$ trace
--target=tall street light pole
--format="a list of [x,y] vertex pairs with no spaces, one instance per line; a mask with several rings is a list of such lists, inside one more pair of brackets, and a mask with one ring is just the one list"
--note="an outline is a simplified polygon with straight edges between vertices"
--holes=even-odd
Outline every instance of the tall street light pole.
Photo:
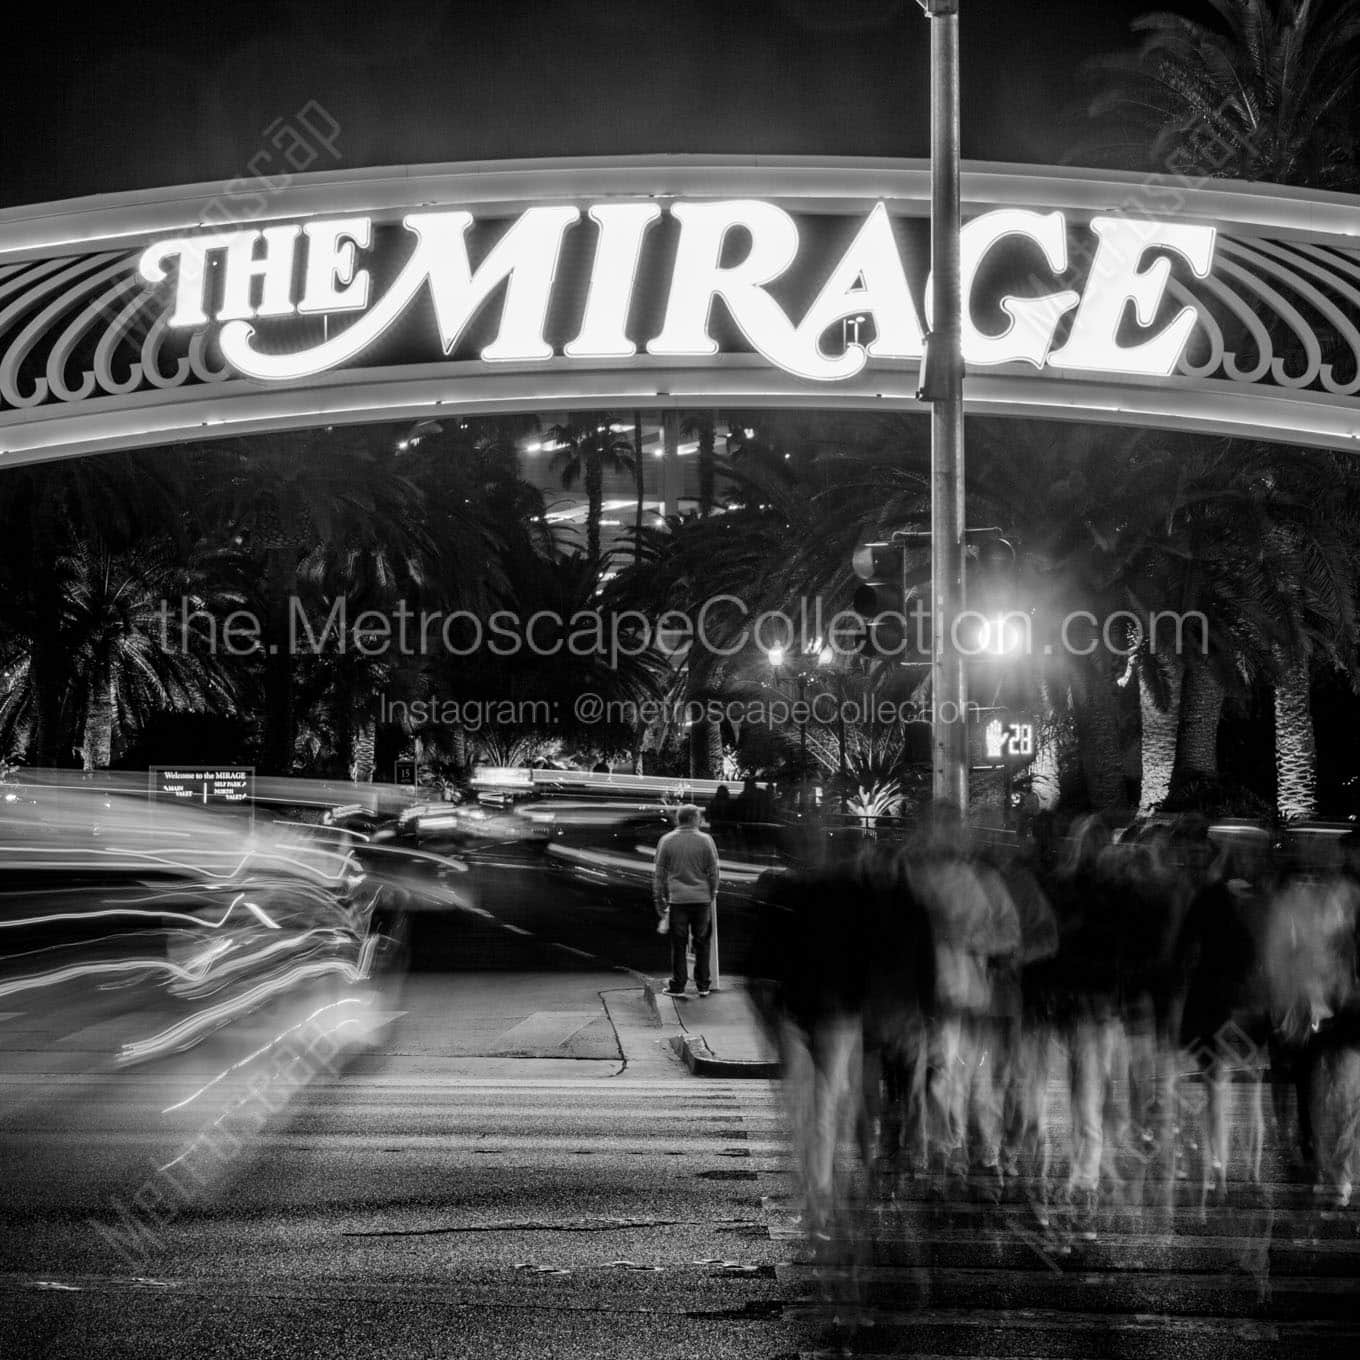
[[961,267],[959,36],[959,0],[918,0],[929,20],[931,43],[931,248],[933,283],[931,334],[928,338],[921,396],[932,403],[931,509],[933,613],[933,688],[932,755],[934,796],[967,811],[968,794],[966,677],[954,634],[954,623],[965,608],[964,450]]

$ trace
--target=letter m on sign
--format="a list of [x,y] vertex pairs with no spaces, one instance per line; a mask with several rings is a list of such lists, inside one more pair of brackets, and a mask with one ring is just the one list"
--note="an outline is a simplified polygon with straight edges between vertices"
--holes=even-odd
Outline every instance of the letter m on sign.
[[475,313],[504,281],[507,289],[497,339],[482,351],[481,359],[493,362],[551,359],[553,352],[543,335],[559,253],[566,228],[579,219],[579,208],[562,207],[529,208],[503,235],[474,272],[469,262],[466,235],[473,219],[466,213],[419,213],[406,216],[403,224],[421,238],[406,269],[420,268],[427,276],[444,353],[450,353]]

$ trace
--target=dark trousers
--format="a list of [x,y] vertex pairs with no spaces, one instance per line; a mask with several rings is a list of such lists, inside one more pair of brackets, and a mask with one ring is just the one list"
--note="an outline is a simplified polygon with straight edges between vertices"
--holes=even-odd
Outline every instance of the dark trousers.
[[687,945],[692,934],[695,957],[695,980],[699,991],[708,990],[711,984],[710,951],[713,920],[710,902],[697,903],[674,903],[670,905],[671,990],[684,990],[688,982]]
[[[1291,1041],[1274,1032],[1271,1037],[1269,1046],[1272,1081],[1270,1087],[1278,1131],[1290,1153],[1299,1156],[1310,1171],[1315,1161],[1314,1117],[1315,1091],[1318,1061],[1318,1046],[1312,1034],[1303,1039]],[[1296,1138],[1291,1139],[1289,1092],[1291,1085],[1295,1095]]]

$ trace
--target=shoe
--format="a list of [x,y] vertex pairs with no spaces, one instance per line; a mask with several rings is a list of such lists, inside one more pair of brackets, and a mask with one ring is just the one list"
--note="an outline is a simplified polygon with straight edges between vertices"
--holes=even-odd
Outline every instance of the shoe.
[[984,1165],[976,1169],[970,1178],[974,1198],[977,1203],[992,1207],[1000,1207],[1004,1196],[1004,1178],[998,1165]]
[[1040,1229],[1048,1229],[1050,1225],[1050,1220],[1047,1203],[1038,1195],[1031,1193],[1026,1195],[1026,1204],[1035,1223]]
[[677,989],[667,985],[662,994],[673,997],[681,997],[686,994],[683,988]]
[[1078,1191],[1074,1198],[1072,1220],[1072,1232],[1075,1239],[1090,1242],[1097,1240],[1096,1217],[1098,1202],[1098,1193],[1093,1190]]
[[701,998],[709,997],[711,989],[703,988],[698,991],[697,995]]
[[1343,1180],[1334,1186],[1320,1181],[1313,1186],[1312,1193],[1318,1199],[1324,1202],[1324,1207],[1331,1209],[1344,1209],[1350,1206],[1352,1194],[1351,1182]]

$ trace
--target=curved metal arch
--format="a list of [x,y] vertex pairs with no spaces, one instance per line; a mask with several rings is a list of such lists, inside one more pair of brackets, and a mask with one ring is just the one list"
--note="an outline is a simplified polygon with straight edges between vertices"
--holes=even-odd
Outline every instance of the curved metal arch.
[[[672,156],[581,159],[389,168],[280,177],[274,188],[249,187],[249,215],[227,186],[199,185],[0,210],[0,466],[100,451],[309,425],[403,419],[435,412],[691,405],[840,407],[918,411],[916,365],[872,363],[853,380],[826,384],[801,380],[744,353],[674,361],[648,356],[586,363],[560,358],[508,368],[458,361],[350,369],[268,386],[229,371],[208,328],[187,332],[167,327],[165,291],[142,283],[135,270],[140,248],[155,239],[190,232],[360,213],[391,221],[414,209],[462,206],[492,217],[544,202],[586,204],[621,198],[762,198],[802,214],[861,214],[880,200],[896,218],[926,217],[930,203],[927,162],[854,159]],[[1324,447],[1354,448],[1360,440],[1360,344],[1360,198],[1211,180],[1201,183],[1087,170],[972,163],[964,170],[965,213],[1008,207],[1066,211],[1078,220],[1119,213],[1213,225],[1222,238],[1216,272],[1204,280],[1172,279],[1167,296],[1198,314],[1194,337],[1174,376],[1156,381],[1010,367],[969,371],[968,410],[1228,433]],[[1323,353],[1342,356],[1340,378]]]

